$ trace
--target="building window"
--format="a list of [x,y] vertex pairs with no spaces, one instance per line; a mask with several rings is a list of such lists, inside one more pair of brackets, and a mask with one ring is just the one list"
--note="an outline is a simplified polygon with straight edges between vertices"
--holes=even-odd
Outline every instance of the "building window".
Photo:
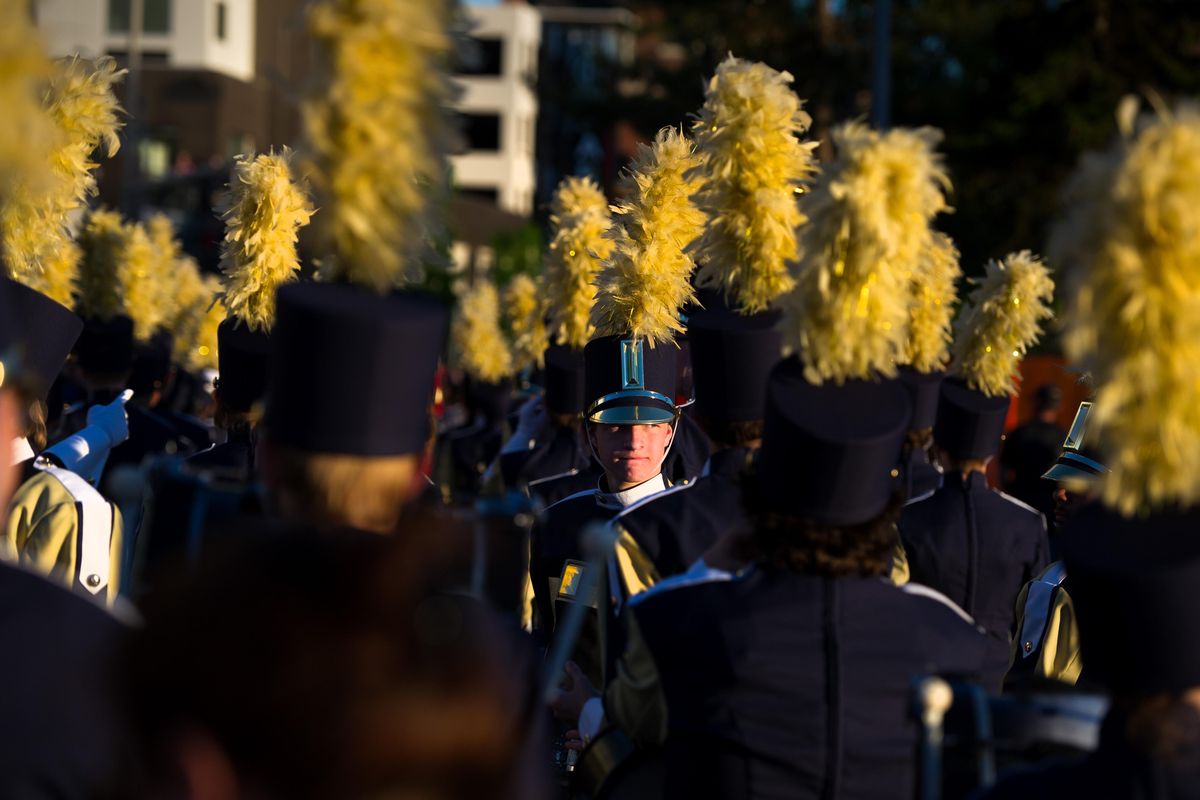
[[495,152],[500,150],[500,118],[498,114],[468,114],[461,114],[464,137],[469,151]]
[[498,76],[502,74],[503,56],[503,42],[498,39],[483,39],[471,38],[464,49],[460,73],[464,75],[489,76]]
[[[171,29],[171,0],[143,0],[143,21],[142,32],[150,34],[168,34]],[[132,15],[132,0],[109,0],[108,11],[108,29],[110,33],[129,33]]]
[[497,188],[468,188],[458,187],[457,191],[459,195],[490,203],[494,205],[498,203],[499,195]]
[[216,2],[215,34],[218,41],[225,41],[226,37],[227,13],[227,7],[225,2]]

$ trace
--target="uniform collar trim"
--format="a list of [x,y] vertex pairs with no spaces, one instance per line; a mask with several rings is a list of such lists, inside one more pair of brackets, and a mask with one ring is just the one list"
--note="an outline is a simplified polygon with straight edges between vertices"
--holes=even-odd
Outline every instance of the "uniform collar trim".
[[605,478],[601,477],[596,495],[596,501],[599,505],[610,508],[624,508],[644,498],[668,488],[665,480],[661,473],[640,484],[618,492],[608,492],[604,490]]

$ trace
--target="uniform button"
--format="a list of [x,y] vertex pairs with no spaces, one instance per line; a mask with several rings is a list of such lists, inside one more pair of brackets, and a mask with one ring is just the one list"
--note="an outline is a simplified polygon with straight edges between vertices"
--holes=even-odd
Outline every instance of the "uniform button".
[[1032,641],[1026,641],[1023,646],[1025,653],[1030,653],[1033,648]]
[[893,468],[890,473],[891,477],[896,479],[899,475],[899,470],[895,468]]
[[99,586],[101,582],[101,577],[95,574],[91,574],[86,577],[86,582],[87,586],[91,588],[95,588]]

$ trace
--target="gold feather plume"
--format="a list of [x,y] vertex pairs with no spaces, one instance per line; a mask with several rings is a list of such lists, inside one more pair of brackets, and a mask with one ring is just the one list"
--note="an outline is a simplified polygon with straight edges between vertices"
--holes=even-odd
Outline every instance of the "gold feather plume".
[[615,223],[610,233],[615,245],[598,278],[598,291],[592,317],[598,336],[624,334],[647,340],[652,345],[670,341],[684,329],[678,313],[695,295],[689,279],[695,264],[685,248],[700,235],[706,217],[691,201],[701,181],[693,169],[700,163],[692,143],[677,129],[663,128],[650,146],[641,145],[627,176],[628,198],[617,204]]
[[323,278],[359,283],[382,293],[420,275],[420,263],[440,225],[435,215],[447,185],[446,154],[454,139],[447,108],[453,91],[446,68],[452,49],[449,25],[454,4],[446,0],[320,0],[308,8],[308,28],[318,47],[318,79],[301,107],[306,141],[305,162],[321,212],[315,224]]
[[545,350],[549,343],[546,322],[546,304],[539,281],[524,273],[515,275],[505,288],[503,297],[505,313],[512,336],[513,366],[515,373],[530,367],[542,367]]
[[120,256],[119,273],[120,286],[123,293],[124,313],[133,320],[135,340],[147,342],[166,321],[171,311],[170,276],[167,271],[169,261],[163,257],[152,239],[151,233],[147,226],[140,223],[132,223],[125,226],[123,246]]
[[960,277],[959,253],[952,240],[943,233],[934,231],[931,236],[929,244],[918,263],[912,284],[912,296],[909,309],[909,334],[904,361],[918,372],[931,373],[944,369],[949,358],[952,340],[952,325],[957,299],[957,282]]
[[545,262],[544,281],[548,300],[551,332],[556,343],[581,350],[594,333],[590,317],[596,294],[595,282],[604,260],[610,256],[615,242],[606,235],[613,224],[607,201],[599,186],[588,177],[567,177],[557,187],[553,200],[550,221],[553,232]]
[[35,250],[35,241],[19,227],[38,206],[36,199],[50,187],[48,169],[50,149],[56,144],[59,134],[41,102],[45,87],[54,70],[42,46],[42,39],[29,18],[29,3],[6,0],[0,3],[0,156],[0,250],[7,275],[19,281],[30,282],[30,265],[26,254]]
[[1200,386],[1195,375],[1200,359],[1200,107],[1186,105],[1130,125],[1126,135],[1105,152],[1086,157],[1069,183],[1064,198],[1069,213],[1054,227],[1050,251],[1068,275],[1065,351],[1074,364],[1092,375],[1096,393],[1088,434],[1099,442],[1110,470],[1102,487],[1104,503],[1128,515],[1170,505],[1191,506],[1200,501]]
[[109,210],[98,210],[90,214],[81,232],[80,241],[83,254],[79,271],[77,309],[83,317],[107,320],[124,313],[124,301],[121,274],[123,254],[127,235],[125,226],[119,214]]
[[291,151],[285,147],[280,154],[260,154],[255,157],[239,157],[234,166],[229,192],[220,212],[226,224],[220,264],[225,284],[223,302],[231,314],[253,330],[268,331],[273,327],[275,312],[275,292],[280,285],[295,279],[300,267],[296,249],[298,230],[309,222],[313,209],[303,187],[292,178]]
[[931,244],[933,216],[948,209],[945,198],[950,183],[940,157],[933,151],[942,134],[932,128],[894,129],[882,134],[856,122],[843,124],[831,132],[837,155],[803,203],[810,222],[800,228],[800,257],[795,265],[796,289],[779,301],[786,314],[785,343],[804,359],[806,378],[813,383],[893,375],[907,348],[911,284]]
[[174,299],[175,313],[168,325],[174,336],[173,360],[190,371],[197,372],[207,368],[217,368],[218,361],[217,342],[217,328],[226,315],[226,309],[219,300],[220,282],[213,276],[202,276],[194,259],[183,255],[175,263],[174,279],[176,290]]
[[73,242],[70,215],[96,193],[94,152],[102,146],[108,158],[119,150],[120,108],[113,89],[125,73],[107,56],[93,62],[74,58],[55,63],[53,75],[44,93],[46,114],[57,134],[49,141],[44,179],[35,187],[25,186],[17,193],[18,203],[9,206],[3,216],[5,251],[11,271],[27,284],[66,305],[72,305],[80,252]]
[[461,294],[451,330],[452,346],[464,371],[474,379],[487,383],[496,383],[512,375],[514,371],[513,358],[500,324],[499,292],[489,280],[481,279]]
[[730,55],[718,67],[707,88],[705,101],[692,130],[702,162],[696,173],[703,179],[694,201],[709,218],[703,234],[690,247],[697,264],[697,285],[721,287],[729,301],[745,314],[766,310],[776,298],[792,289],[795,284],[788,267],[797,257],[797,229],[805,220],[797,201],[805,183],[816,171],[813,153],[817,143],[801,143],[800,138],[811,126],[811,118],[802,108],[802,101],[790,87],[794,77],[759,62],[748,62]]
[[1028,250],[1006,255],[1003,261],[992,260],[987,264],[984,277],[977,281],[957,322],[954,348],[955,374],[964,379],[969,387],[991,397],[1011,396],[1018,392],[1013,378],[1019,361],[1040,336],[1042,322],[1053,315],[1050,305],[1054,291],[1054,283],[1045,264]]

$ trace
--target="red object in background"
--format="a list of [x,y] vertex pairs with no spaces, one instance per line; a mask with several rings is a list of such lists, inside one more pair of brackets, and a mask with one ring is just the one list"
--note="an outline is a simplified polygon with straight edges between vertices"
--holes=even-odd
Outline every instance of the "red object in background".
[[[433,424],[436,426],[443,416],[445,407],[443,386],[445,382],[446,370],[443,364],[439,363],[435,376],[434,391],[432,401]],[[427,476],[432,474],[435,448],[429,448],[423,457],[422,472]]]

